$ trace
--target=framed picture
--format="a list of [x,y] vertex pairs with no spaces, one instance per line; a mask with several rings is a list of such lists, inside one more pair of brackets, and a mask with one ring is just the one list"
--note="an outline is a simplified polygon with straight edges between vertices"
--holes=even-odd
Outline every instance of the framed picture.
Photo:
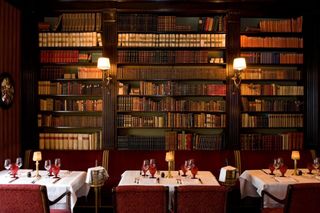
[[0,95],[0,106],[3,108],[8,108],[12,105],[14,98],[14,87],[13,80],[10,74],[5,72],[0,74],[0,84],[1,88]]

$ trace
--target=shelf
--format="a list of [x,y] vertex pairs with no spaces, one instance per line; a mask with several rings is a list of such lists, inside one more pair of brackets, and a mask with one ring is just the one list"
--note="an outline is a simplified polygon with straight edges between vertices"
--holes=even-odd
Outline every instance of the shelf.
[[43,114],[47,114],[51,115],[49,114],[64,115],[84,115],[97,116],[101,116],[102,112],[103,111],[39,111],[39,113]]
[[73,99],[77,98],[84,99],[101,99],[102,97],[102,95],[89,95],[91,94],[87,95],[71,95],[65,94],[63,95],[38,95],[40,99],[41,98],[68,98]]
[[153,78],[148,79],[150,78],[144,78],[143,80],[141,79],[117,79],[117,81],[124,81],[122,82],[131,81],[178,81],[176,82],[181,81],[215,81],[222,82],[220,81],[225,82],[226,80],[226,78],[222,79],[206,78],[188,78],[190,79],[184,78],[186,79],[182,78],[179,79],[175,78],[165,78],[161,79],[157,78],[151,79]]
[[240,35],[243,35],[257,37],[303,37],[303,33],[301,32],[263,32],[257,31],[255,32],[240,32]]
[[117,49],[122,50],[133,50],[131,49],[138,50],[178,50],[176,51],[185,50],[200,50],[204,51],[206,50],[210,52],[211,51],[225,51],[226,49],[226,47],[137,47],[131,46],[129,47],[117,47]]
[[160,63],[150,63],[144,62],[146,63],[118,63],[117,65],[118,67],[125,66],[142,66],[140,67],[146,66],[150,67],[151,66],[226,66],[226,63],[164,63],[166,62]]
[[133,111],[118,111],[116,112],[122,114],[130,113],[134,114],[135,113],[157,113],[161,114],[168,113],[197,113],[216,114],[224,114],[227,112],[221,111],[189,111],[185,110],[181,111],[171,111],[173,110],[167,111],[160,111],[162,110],[156,111],[137,111],[131,110]]
[[252,114],[303,114],[303,112],[299,111],[241,111],[241,113]]
[[87,79],[78,79],[80,78],[74,79],[66,79],[60,78],[62,79],[54,79],[44,80],[42,81],[58,82],[95,82],[102,83],[104,82],[100,79],[95,78]]
[[61,131],[59,130],[64,131],[65,129],[67,133],[68,130],[69,132],[71,131],[84,132],[101,131],[102,129],[102,127],[73,127],[69,126],[71,127],[37,127],[41,130],[39,131],[46,131],[50,132]]
[[116,127],[119,129],[157,129],[161,130],[159,129],[177,130],[186,130],[203,129],[223,129],[226,127]]
[[80,47],[74,46],[64,46],[50,47],[48,46],[46,47],[42,46],[44,47],[39,47],[40,50],[78,50],[80,51],[85,50],[90,52],[92,51],[101,50],[102,52],[103,48],[102,46],[78,46]]
[[174,97],[224,97],[227,95],[116,95],[119,97],[144,97],[157,98]]
[[267,97],[278,98],[293,97],[302,97],[305,95],[240,95],[243,97]]
[[250,51],[267,52],[299,52],[297,53],[303,52],[303,48],[281,48],[265,47],[241,47],[240,50],[244,52],[245,51]]

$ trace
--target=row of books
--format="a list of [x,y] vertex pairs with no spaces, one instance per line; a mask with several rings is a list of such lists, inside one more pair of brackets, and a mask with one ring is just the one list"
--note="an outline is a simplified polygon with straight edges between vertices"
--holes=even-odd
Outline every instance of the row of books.
[[298,100],[287,100],[263,99],[255,99],[250,101],[247,97],[241,97],[241,99],[242,107],[243,111],[260,112],[272,112],[270,111],[277,112],[302,112],[303,110],[303,102],[302,102]]
[[241,95],[266,95],[285,96],[290,96],[288,95],[295,96],[303,96],[304,94],[304,86],[289,86],[274,84],[241,84],[240,88],[241,90]]
[[254,37],[243,35],[241,35],[240,40],[241,47],[249,47],[268,48],[303,48],[303,38],[293,37]]
[[89,99],[83,100],[85,99],[56,99],[49,98],[45,99],[40,99],[40,110],[43,111],[62,111],[83,112],[93,112],[93,111],[97,112],[101,112],[103,108],[103,103],[102,99],[91,100]]
[[118,136],[118,149],[121,150],[221,150],[223,143],[222,136],[221,134],[203,135],[187,133],[183,132],[169,131],[165,133],[165,136],[131,136],[133,135],[125,136]]
[[118,36],[118,47],[226,47],[226,34],[154,34],[148,33],[150,34],[140,33],[119,33]]
[[199,82],[193,82],[185,83],[168,81],[164,82],[155,82],[139,81],[139,87],[125,84],[121,84],[118,91],[118,95],[186,95],[195,95],[218,96],[226,96],[226,85],[222,84],[215,84],[207,83],[199,84]]
[[261,20],[259,23],[259,27],[261,32],[302,32],[303,18],[304,17],[300,16],[296,18],[287,19],[283,19],[273,20],[272,19],[268,20],[269,19]]
[[41,67],[40,74],[40,80],[61,79],[102,79],[102,72],[96,67],[73,66],[68,67],[54,66],[44,66],[46,67]]
[[288,127],[296,128],[303,127],[303,114],[287,114],[289,113],[283,114],[275,114],[269,113],[271,114],[257,115],[251,115],[247,113],[242,113],[241,116],[241,126],[245,128],[251,127],[255,127],[270,128],[277,127],[290,128]]
[[240,137],[240,142],[241,150],[268,150],[272,151],[277,150],[301,150],[303,149],[304,139],[303,132],[283,132],[285,133],[275,134],[262,134],[258,133],[250,134],[241,134]]
[[74,116],[57,116],[50,114],[38,114],[38,127],[93,127],[91,128],[98,127],[102,127],[102,117],[98,116],[82,116],[78,115]]
[[42,150],[46,149],[55,150],[97,150],[102,149],[102,134],[101,130],[96,132],[88,133],[75,133],[77,132],[71,133],[44,133],[46,132],[39,133],[39,149]]
[[218,112],[225,112],[226,108],[226,100],[210,100],[206,101],[200,100],[185,100],[177,99],[170,97],[166,97],[160,100],[161,101],[156,101],[150,98],[144,97],[124,97],[118,96],[117,103],[117,110],[120,111],[146,111],[144,112],[153,111],[153,112],[160,111],[195,111]]
[[226,32],[226,17],[221,15],[222,16],[204,17],[184,17],[170,16],[166,16],[151,14],[118,14],[118,31],[146,32],[151,31],[155,32],[182,31],[180,32],[186,31],[215,32]]
[[102,93],[101,87],[101,83],[81,82],[77,82],[73,81],[69,82],[58,82],[42,81],[38,81],[38,95],[101,95]]
[[39,44],[38,42],[39,47],[95,47],[99,46],[102,47],[102,38],[101,33],[93,32],[88,32],[66,33],[61,33],[41,32],[43,33],[39,33]]
[[102,14],[98,12],[96,13],[62,13],[61,17],[62,21],[61,26],[62,24],[61,30],[64,31],[70,32],[75,31],[101,31],[102,21]]
[[247,63],[258,64],[303,64],[303,54],[301,53],[287,52],[241,52],[241,57],[245,57]]
[[[183,51],[184,50],[171,51],[167,50],[163,51],[157,50],[153,51],[135,50],[118,50],[118,63],[134,63],[147,64],[151,63],[158,64],[165,64],[169,63],[173,64],[184,63],[200,63],[205,64],[210,63],[223,63],[223,58],[219,55],[210,57],[209,52],[207,51],[191,51],[187,50]],[[210,62],[211,58],[214,59],[216,58],[220,60],[217,61],[213,60]]]
[[102,56],[102,52],[100,51],[89,51],[69,50],[41,50],[40,53],[40,63],[95,63],[99,60],[97,59]]
[[248,68],[244,70],[243,70],[241,74],[241,78],[244,79],[266,79],[268,80],[275,79],[279,80],[278,79],[301,80],[301,72],[300,70],[287,68],[283,69],[274,69]]
[[[225,80],[226,78],[226,69],[222,68],[202,67],[171,67],[173,66],[167,67],[148,67],[117,67],[117,80],[143,80],[166,79],[170,80],[180,79],[178,80],[185,79],[195,79],[212,80],[210,79]],[[197,74],[195,77],[195,72]]]
[[190,128],[194,127],[203,128],[221,128],[225,127],[226,123],[226,115],[224,114],[214,115],[216,114],[202,113],[174,113],[168,112],[167,114],[158,116],[154,115],[140,115],[122,114],[118,114],[117,121],[117,127],[143,127],[166,128]]

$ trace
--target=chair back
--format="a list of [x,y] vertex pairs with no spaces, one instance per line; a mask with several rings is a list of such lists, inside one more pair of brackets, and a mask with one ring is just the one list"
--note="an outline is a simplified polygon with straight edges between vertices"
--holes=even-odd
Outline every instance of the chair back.
[[175,187],[175,199],[174,203],[175,207],[175,213],[192,213],[196,212],[207,213],[225,213],[227,208],[227,188],[223,186],[193,186],[183,186]]
[[0,213],[25,213],[29,212],[36,213],[49,213],[49,207],[46,187],[44,186],[33,184],[0,184]]
[[320,206],[319,208],[320,194],[320,184],[318,183],[303,183],[301,184],[297,184],[289,185],[288,188],[287,198],[284,209],[284,212],[287,213],[316,212],[319,212]]
[[115,211],[113,212],[120,213],[144,213],[142,212],[149,213],[149,212],[156,213],[164,213],[168,212],[168,202],[169,192],[168,187],[162,186],[133,186],[118,186],[113,189],[114,197],[114,205]]

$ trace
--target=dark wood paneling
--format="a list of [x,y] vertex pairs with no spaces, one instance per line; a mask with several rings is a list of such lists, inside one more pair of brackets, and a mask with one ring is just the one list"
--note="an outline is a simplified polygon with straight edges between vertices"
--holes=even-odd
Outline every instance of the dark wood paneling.
[[13,105],[8,109],[0,108],[0,169],[3,169],[3,162],[5,158],[11,158],[13,161],[17,156],[21,154],[20,143],[20,89],[21,91],[20,82],[21,53],[20,36],[20,24],[21,22],[19,9],[15,8],[4,0],[0,0],[0,73],[7,72],[11,74],[14,82],[15,94]]

